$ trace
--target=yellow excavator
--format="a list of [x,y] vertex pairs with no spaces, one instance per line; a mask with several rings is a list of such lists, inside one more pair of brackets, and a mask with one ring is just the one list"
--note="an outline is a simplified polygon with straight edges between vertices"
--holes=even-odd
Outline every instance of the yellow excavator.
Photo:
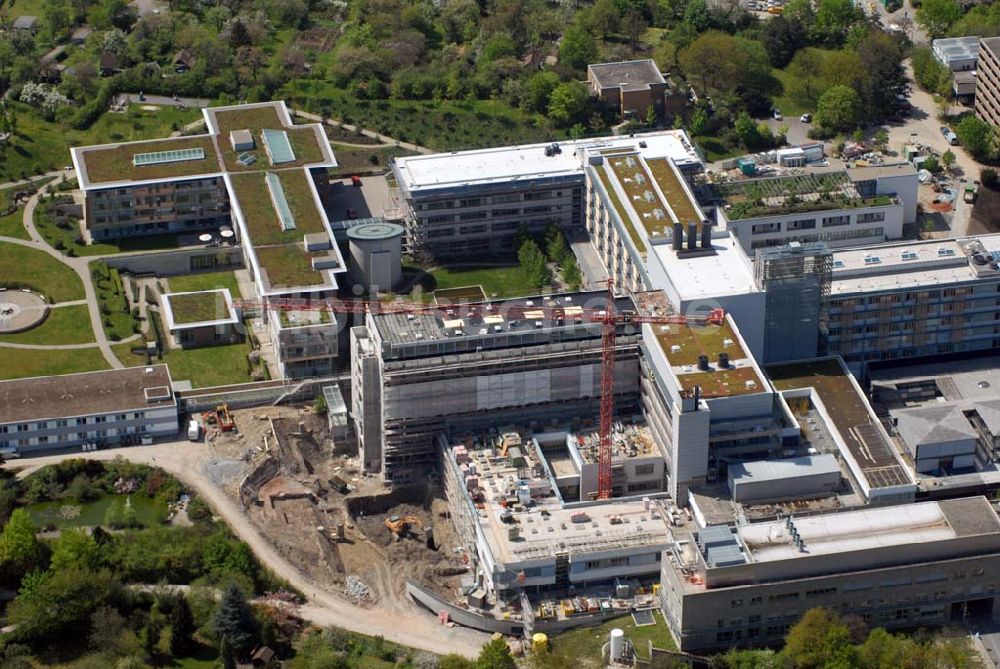
[[420,523],[420,519],[418,517],[411,515],[400,516],[396,515],[388,516],[383,522],[393,535],[396,542],[409,533],[411,527]]

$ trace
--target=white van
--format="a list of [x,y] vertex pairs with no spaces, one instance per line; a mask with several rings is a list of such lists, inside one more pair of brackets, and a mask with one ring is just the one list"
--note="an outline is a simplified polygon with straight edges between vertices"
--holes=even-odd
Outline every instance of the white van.
[[0,449],[0,457],[6,460],[21,458],[21,455],[18,449],[14,447],[9,447]]
[[193,419],[189,421],[188,430],[188,436],[189,440],[194,441],[199,441],[201,434],[201,429],[200,425],[197,420]]

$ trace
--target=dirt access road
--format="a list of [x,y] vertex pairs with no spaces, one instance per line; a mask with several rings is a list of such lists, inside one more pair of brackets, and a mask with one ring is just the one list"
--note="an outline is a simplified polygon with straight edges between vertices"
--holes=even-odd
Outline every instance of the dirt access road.
[[214,459],[213,447],[209,444],[180,441],[149,446],[104,450],[86,454],[75,452],[14,461],[7,466],[23,467],[18,476],[23,477],[45,466],[72,458],[110,460],[119,455],[130,461],[158,466],[179,478],[210,504],[240,538],[250,546],[260,561],[275,573],[306,594],[307,602],[301,609],[302,616],[318,626],[334,626],[369,635],[379,635],[394,642],[440,654],[456,653],[468,657],[476,657],[481,646],[490,638],[485,634],[463,627],[448,628],[437,623],[436,618],[407,599],[382,601],[370,608],[357,607],[316,587],[295,568],[280,556],[266,539],[258,533],[235,502],[215,486],[205,473],[205,465]]

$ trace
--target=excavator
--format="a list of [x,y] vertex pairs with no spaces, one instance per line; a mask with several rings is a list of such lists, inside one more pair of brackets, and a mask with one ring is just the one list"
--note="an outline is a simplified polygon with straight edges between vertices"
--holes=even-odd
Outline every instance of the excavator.
[[395,540],[398,541],[410,532],[411,527],[419,524],[420,520],[418,517],[411,515],[400,516],[396,515],[388,516],[383,522],[393,535]]

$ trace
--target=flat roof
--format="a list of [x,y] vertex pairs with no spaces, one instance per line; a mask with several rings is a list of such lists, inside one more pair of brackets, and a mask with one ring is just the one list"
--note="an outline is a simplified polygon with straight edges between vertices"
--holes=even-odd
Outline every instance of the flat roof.
[[[241,231],[240,238],[250,250],[251,270],[265,295],[293,291],[297,288],[323,290],[337,288],[333,273],[346,270],[309,169],[337,166],[336,160],[320,123],[296,125],[283,101],[209,108],[202,110],[210,133],[204,135],[74,148],[70,150],[84,191],[221,175],[227,188],[233,216]],[[135,154],[199,150],[205,155],[200,159],[178,160],[135,166]],[[318,253],[306,252],[303,237],[320,233],[329,238],[330,248]],[[235,151],[232,147],[232,136],[258,138],[252,151]],[[276,150],[281,154],[277,161],[271,161]],[[268,180],[281,187],[269,188]],[[247,154],[255,160],[240,160]]]
[[[612,459],[616,462],[634,459],[662,456],[654,441],[650,428],[644,423],[617,423],[613,426],[612,435]],[[582,460],[588,464],[595,464],[599,462],[600,442],[599,429],[571,431],[570,436],[574,441],[574,445]]]
[[739,243],[730,232],[723,234],[713,234],[711,241],[712,253],[687,254],[683,251],[679,254],[673,250],[672,244],[666,243],[653,246],[653,252],[658,256],[672,286],[682,301],[687,301],[729,295],[740,295],[758,291],[750,262]]
[[835,456],[829,453],[816,454],[790,458],[761,460],[735,463],[729,465],[729,475],[735,481],[739,482],[752,481],[756,482],[777,481],[803,476],[833,473],[840,474],[839,464]]
[[900,162],[900,163],[871,166],[853,167],[846,170],[847,175],[853,182],[884,178],[904,176],[911,176],[916,178],[918,173],[916,168],[910,162]]
[[0,381],[0,423],[6,424],[138,410],[144,410],[175,406],[168,367],[164,364],[73,374]]
[[733,180],[711,184],[714,198],[721,201],[726,218],[732,221],[780,215],[875,206],[885,206],[893,203],[893,199],[886,194],[863,199],[846,170],[824,172],[815,172],[796,175]]
[[[541,459],[533,439],[510,428],[500,428],[495,435],[481,435],[476,442],[469,435],[461,440],[471,462],[475,464],[477,489],[482,493],[483,505],[478,511],[477,521],[494,559],[501,563],[514,563],[540,560],[551,561],[557,552],[568,552],[572,561],[575,555],[626,549],[660,550],[668,545],[667,514],[652,508],[647,510],[642,500],[614,501],[564,507],[547,475],[535,476],[530,473],[540,469]],[[527,487],[531,493],[532,505],[522,509],[506,502],[518,486]],[[456,461],[453,440],[447,466],[458,468],[460,477],[464,472]],[[510,437],[514,445],[502,456],[501,444]],[[511,514],[513,522],[504,522],[500,519],[506,512]],[[513,527],[519,528],[514,539],[510,534]]]
[[601,88],[621,88],[627,91],[647,89],[652,84],[663,84],[667,82],[652,59],[594,64],[588,65],[588,69],[593,75]]
[[873,415],[867,400],[859,391],[850,374],[837,357],[765,366],[765,372],[777,391],[813,388],[871,489],[913,484],[910,476],[898,458],[883,427]]
[[[529,335],[537,334],[543,338],[556,330],[575,329],[586,330],[588,336],[601,337],[601,323],[577,317],[584,311],[603,310],[606,303],[606,291],[590,291],[570,294],[522,297],[463,307],[459,305],[438,307],[425,313],[408,314],[400,313],[373,314],[372,318],[383,342],[392,346],[420,345],[436,341],[481,340],[484,348],[503,348],[541,342]],[[616,298],[616,310],[629,311],[636,309],[629,297]],[[562,312],[562,322],[548,318],[547,313]],[[510,340],[509,334],[522,334],[530,337],[526,340]],[[488,340],[495,337],[497,341],[495,346],[489,346]],[[427,355],[438,355],[436,351],[428,350]]]
[[612,148],[622,147],[639,149],[640,142],[645,143],[644,154],[653,157],[669,157],[680,166],[701,165],[701,158],[683,130],[665,130],[631,137],[607,137],[556,142],[561,152],[546,156],[546,148],[551,147],[553,142],[396,158],[394,170],[404,191],[413,196],[437,190],[565,177],[583,177],[585,149]]
[[977,59],[978,55],[980,39],[978,36],[963,36],[965,37],[942,38],[936,39],[932,41],[932,47],[936,54],[947,63],[956,60],[962,60]]
[[780,520],[742,525],[737,528],[741,541],[747,548],[753,562],[759,563],[893,547],[903,548],[914,544],[943,542],[967,536],[1000,533],[1000,521],[987,499],[983,496],[953,500],[924,502],[892,506],[883,506],[823,515],[794,517],[793,524],[804,544],[804,551],[797,547],[785,522]]
[[[765,392],[769,389],[757,372],[752,358],[744,349],[738,336],[733,328],[731,318],[727,315],[722,325],[670,324],[650,325],[655,337],[683,391],[692,392],[697,385],[703,398],[707,399]],[[708,356],[709,370],[700,370],[697,365],[700,355]],[[728,367],[722,367],[719,362],[719,356],[722,352],[729,356]]]
[[988,49],[995,55],[1000,52],[1000,37],[992,37],[988,38],[984,38],[980,39],[980,46]]
[[[1000,273],[989,264],[1000,259],[1000,234],[988,234],[974,237],[905,242],[864,247],[856,247],[834,251],[831,287],[831,294],[836,295],[907,288],[930,287],[974,281],[981,278],[997,279]],[[974,269],[970,255],[980,252],[987,262]]]
[[222,289],[163,294],[162,301],[168,330],[182,329],[234,323],[238,321],[229,290]]

